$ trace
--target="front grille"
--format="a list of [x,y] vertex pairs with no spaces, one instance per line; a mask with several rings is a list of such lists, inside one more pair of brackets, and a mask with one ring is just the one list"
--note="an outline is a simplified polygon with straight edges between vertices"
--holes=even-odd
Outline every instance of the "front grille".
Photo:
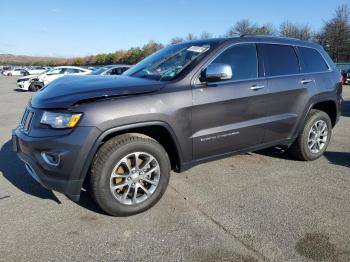
[[30,111],[27,107],[23,115],[20,123],[20,127],[24,132],[28,132],[34,115],[34,112]]

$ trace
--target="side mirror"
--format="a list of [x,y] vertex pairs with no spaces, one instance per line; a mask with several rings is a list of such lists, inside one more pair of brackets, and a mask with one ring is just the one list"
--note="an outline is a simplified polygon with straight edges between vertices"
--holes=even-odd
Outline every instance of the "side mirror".
[[232,70],[230,65],[226,64],[216,63],[211,63],[206,69],[204,73],[204,80],[208,82],[213,82],[217,81],[228,80],[232,78]]

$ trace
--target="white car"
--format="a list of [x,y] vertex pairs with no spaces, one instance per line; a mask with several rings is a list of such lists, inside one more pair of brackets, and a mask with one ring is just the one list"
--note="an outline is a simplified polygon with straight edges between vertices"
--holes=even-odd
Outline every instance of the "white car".
[[92,72],[91,70],[79,67],[71,66],[60,66],[54,68],[47,72],[38,76],[38,81],[44,83],[42,84],[46,85],[56,79],[66,75],[86,75],[91,73]]
[[128,65],[124,65],[120,64],[118,65],[110,65],[102,66],[98,68],[91,72],[91,75],[120,75],[122,74],[132,66]]
[[[17,88],[24,91],[32,91],[34,92],[38,90],[39,89],[38,86],[32,84],[34,81],[37,82],[39,77],[39,75],[29,75],[31,76],[26,76],[22,77],[17,80]],[[51,70],[52,69],[48,69],[43,72],[40,74],[44,74],[47,72]]]
[[16,69],[8,70],[4,71],[3,74],[3,75],[8,76],[18,76],[23,75],[23,74],[25,70],[21,68],[14,68]]
[[43,67],[32,67],[26,70],[30,75],[38,75],[46,71],[47,71],[47,69]]

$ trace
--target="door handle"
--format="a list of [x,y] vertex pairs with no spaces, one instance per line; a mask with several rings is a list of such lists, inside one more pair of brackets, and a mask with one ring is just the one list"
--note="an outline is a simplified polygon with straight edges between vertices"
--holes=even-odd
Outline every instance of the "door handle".
[[250,90],[256,91],[261,89],[264,88],[264,85],[254,85],[250,87]]
[[313,80],[311,79],[304,79],[299,82],[301,84],[307,84],[313,82]]

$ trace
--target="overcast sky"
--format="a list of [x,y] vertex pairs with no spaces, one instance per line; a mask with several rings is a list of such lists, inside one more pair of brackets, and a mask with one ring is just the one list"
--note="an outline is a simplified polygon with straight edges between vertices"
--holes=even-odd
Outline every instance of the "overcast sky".
[[166,43],[175,36],[184,36],[189,33],[199,34],[203,31],[207,31],[217,36],[223,35],[238,20],[246,18],[259,24],[270,23],[277,26],[284,20],[300,23],[307,23],[315,30],[321,28],[323,21],[332,17],[337,6],[349,2],[342,0],[313,1],[301,0],[286,1],[274,0],[257,1],[207,0],[146,0],[110,1],[106,0],[92,1],[75,0],[45,1],[8,0],[0,3],[0,53],[54,56],[81,56],[99,53],[113,52],[120,49],[126,49],[137,46],[141,46],[151,40]]

